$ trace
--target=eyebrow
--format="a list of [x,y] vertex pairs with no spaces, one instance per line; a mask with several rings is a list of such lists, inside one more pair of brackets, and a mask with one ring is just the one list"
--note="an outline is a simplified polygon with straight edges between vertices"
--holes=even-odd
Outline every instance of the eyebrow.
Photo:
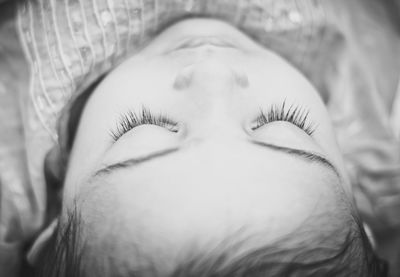
[[258,141],[249,141],[253,144],[262,147],[281,152],[291,155],[309,162],[319,164],[319,165],[328,169],[335,175],[339,178],[340,178],[340,176],[339,172],[332,162],[331,162],[326,158],[317,153],[314,153],[309,151],[298,149],[287,147],[277,145]]
[[[336,168],[328,159],[324,157],[319,154],[304,150],[281,146],[273,144],[257,141],[250,140],[250,143],[257,146],[284,153],[290,155],[308,162],[315,163],[321,166],[326,168],[336,175],[340,180],[340,175],[338,170]],[[175,153],[182,149],[181,147],[173,147],[175,148],[170,148],[143,156],[136,158],[127,159],[127,160],[108,165],[96,171],[92,176],[93,178],[101,176],[109,175],[117,170],[134,167],[142,164],[152,160],[158,158],[170,155]]]

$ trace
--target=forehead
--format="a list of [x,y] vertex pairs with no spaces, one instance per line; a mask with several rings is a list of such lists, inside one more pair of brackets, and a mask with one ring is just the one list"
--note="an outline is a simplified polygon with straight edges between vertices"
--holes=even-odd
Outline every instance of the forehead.
[[317,166],[294,160],[279,153],[268,153],[268,158],[256,156],[252,153],[244,155],[227,154],[220,158],[210,157],[208,153],[192,151],[157,160],[134,169],[121,170],[105,179],[99,179],[83,194],[84,204],[80,206],[85,221],[98,237],[119,236],[128,245],[134,241],[146,248],[161,247],[166,253],[172,249],[177,253],[195,241],[204,245],[212,241],[220,240],[241,230],[245,225],[250,232],[263,234],[263,240],[272,240],[294,231],[318,211],[318,216],[323,217],[335,211],[342,204],[343,198],[337,191],[338,181],[335,176]]

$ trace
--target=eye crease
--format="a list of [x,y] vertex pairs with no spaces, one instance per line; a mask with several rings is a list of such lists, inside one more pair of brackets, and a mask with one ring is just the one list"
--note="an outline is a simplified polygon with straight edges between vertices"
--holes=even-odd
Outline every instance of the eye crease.
[[120,115],[115,127],[110,131],[110,135],[114,142],[121,138],[124,134],[137,127],[143,125],[154,125],[159,126],[165,128],[174,133],[178,132],[178,123],[172,120],[168,116],[161,114],[154,114],[147,108],[143,107],[139,113],[130,110]]
[[254,131],[269,123],[277,121],[283,121],[288,122],[296,126],[301,129],[311,137],[315,131],[315,127],[313,123],[309,121],[309,111],[300,106],[290,105],[289,108],[286,108],[286,100],[280,106],[276,105],[273,105],[266,110],[261,110],[260,114],[255,121],[254,125],[251,129]]

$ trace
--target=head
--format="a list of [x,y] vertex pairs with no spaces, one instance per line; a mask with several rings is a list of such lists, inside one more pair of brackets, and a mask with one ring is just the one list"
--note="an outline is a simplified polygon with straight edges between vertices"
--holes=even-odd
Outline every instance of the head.
[[57,231],[48,245],[47,258],[56,258],[51,266],[57,276],[378,276],[374,255],[353,206],[351,191],[327,110],[317,91],[304,76],[284,59],[257,44],[235,28],[214,20],[197,19],[183,21],[168,28],[138,53],[125,61],[83,95],[84,105],[78,105],[79,119],[68,154],[68,165],[63,182],[62,207]]

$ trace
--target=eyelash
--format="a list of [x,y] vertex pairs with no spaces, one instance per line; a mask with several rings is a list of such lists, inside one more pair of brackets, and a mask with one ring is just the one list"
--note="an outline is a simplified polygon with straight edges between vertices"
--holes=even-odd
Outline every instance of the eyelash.
[[[286,102],[283,102],[282,106],[272,105],[267,111],[261,110],[260,114],[255,121],[256,126],[250,128],[254,131],[269,123],[277,121],[285,121],[293,124],[301,129],[311,137],[315,131],[315,127],[308,119],[309,111],[299,106],[292,105],[286,110]],[[163,114],[154,115],[147,108],[143,108],[140,114],[132,111],[129,111],[121,115],[117,123],[117,126],[109,132],[113,140],[116,141],[123,135],[133,129],[141,125],[155,125],[166,128],[172,132],[178,132],[177,125],[179,124]]]
[[161,114],[157,115],[154,115],[147,109],[144,107],[140,113],[136,113],[132,111],[129,111],[121,115],[117,123],[117,125],[114,129],[109,132],[113,140],[116,141],[123,135],[129,131],[141,125],[155,125],[166,128],[172,132],[178,132],[177,127],[178,123],[175,122],[166,116]]
[[305,109],[300,106],[291,105],[287,110],[286,106],[286,100],[281,106],[273,105],[266,111],[261,110],[260,114],[255,121],[257,126],[251,127],[253,131],[258,129],[266,124],[277,121],[285,121],[293,124],[301,129],[306,133],[311,136],[312,136],[315,131],[315,127],[313,123],[309,121],[309,111]]

